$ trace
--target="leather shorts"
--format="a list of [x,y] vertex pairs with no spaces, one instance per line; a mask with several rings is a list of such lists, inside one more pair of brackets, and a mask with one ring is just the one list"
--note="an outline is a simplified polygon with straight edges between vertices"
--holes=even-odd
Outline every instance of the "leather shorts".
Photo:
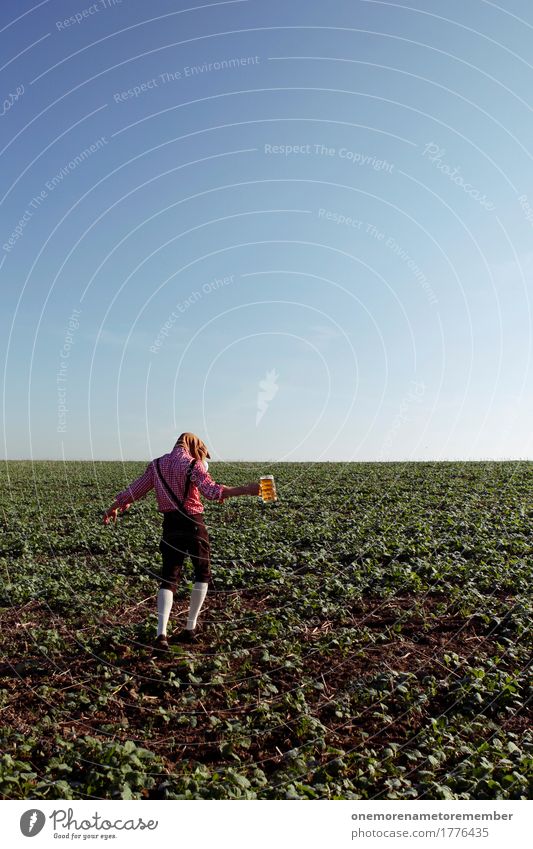
[[177,510],[164,512],[162,537],[159,547],[163,559],[162,580],[161,587],[175,591],[176,585],[181,576],[183,564],[186,556],[190,557],[194,570],[194,578],[196,582],[209,583],[211,579],[210,558],[210,544],[208,532],[202,514],[184,514]]

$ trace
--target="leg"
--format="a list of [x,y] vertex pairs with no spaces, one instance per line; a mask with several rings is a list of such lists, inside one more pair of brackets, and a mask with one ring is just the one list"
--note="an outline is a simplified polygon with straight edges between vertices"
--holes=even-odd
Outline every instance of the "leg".
[[160,543],[160,549],[163,559],[162,578],[157,598],[158,623],[157,630],[157,636],[166,636],[169,617],[173,603],[173,598],[177,582],[181,575],[181,571],[186,551],[185,542],[182,536],[173,535],[166,533]]
[[157,600],[158,623],[157,628],[157,636],[166,636],[168,623],[169,618],[173,603],[173,593],[170,589],[160,588],[158,593]]
[[193,631],[196,627],[198,615],[203,605],[211,578],[210,563],[210,544],[207,530],[202,516],[196,522],[197,530],[195,537],[195,544],[191,546],[190,554],[194,569],[195,582],[191,594],[189,613],[186,626],[186,630]]
[[197,618],[206,596],[208,588],[208,582],[195,582],[192,589],[191,594],[189,611],[186,626],[186,630],[194,631],[197,623]]

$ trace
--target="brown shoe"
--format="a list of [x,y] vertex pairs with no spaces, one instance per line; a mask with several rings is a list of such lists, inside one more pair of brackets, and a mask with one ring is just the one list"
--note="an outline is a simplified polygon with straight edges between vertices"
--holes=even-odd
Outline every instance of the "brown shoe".
[[171,650],[168,641],[167,637],[164,635],[159,635],[156,639],[154,646],[154,653],[160,654],[161,653],[169,653]]
[[188,644],[193,644],[197,642],[197,636],[194,630],[185,629],[180,632],[177,637],[174,638],[173,642]]

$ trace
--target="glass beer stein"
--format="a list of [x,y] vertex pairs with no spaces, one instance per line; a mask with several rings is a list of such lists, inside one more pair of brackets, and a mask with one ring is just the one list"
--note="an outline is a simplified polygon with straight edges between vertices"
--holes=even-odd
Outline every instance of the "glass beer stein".
[[260,499],[263,504],[269,503],[273,503],[277,501],[277,496],[274,479],[273,475],[265,475],[260,477],[260,490],[259,495]]

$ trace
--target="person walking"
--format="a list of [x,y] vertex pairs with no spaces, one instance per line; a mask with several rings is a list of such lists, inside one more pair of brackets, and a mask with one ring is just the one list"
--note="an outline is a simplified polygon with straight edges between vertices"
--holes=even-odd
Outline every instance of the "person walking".
[[198,639],[195,632],[198,616],[204,602],[211,579],[210,558],[210,540],[203,516],[204,507],[200,499],[200,492],[206,499],[221,502],[230,497],[259,494],[259,482],[252,482],[239,487],[229,487],[216,483],[208,473],[209,452],[204,442],[193,433],[184,432],[179,437],[171,452],[151,461],[143,474],[117,495],[113,504],[104,514],[103,522],[107,525],[112,518],[116,524],[117,514],[125,512],[134,503],[154,488],[159,512],[163,513],[162,539],[159,546],[163,562],[160,587],[157,598],[158,621],[155,651],[170,652],[167,629],[177,583],[180,577],[185,556],[189,553],[194,569],[194,580],[186,625],[176,639],[180,643],[194,643]]

